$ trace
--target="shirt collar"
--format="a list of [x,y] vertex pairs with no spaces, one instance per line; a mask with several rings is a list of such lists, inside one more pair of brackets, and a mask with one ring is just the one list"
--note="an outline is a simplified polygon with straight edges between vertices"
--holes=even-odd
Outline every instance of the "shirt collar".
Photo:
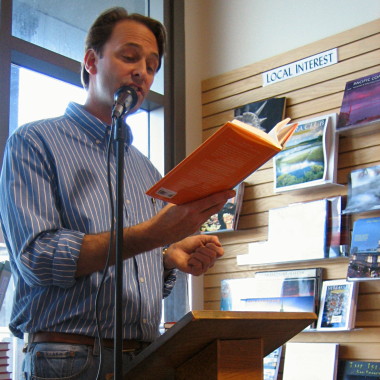
[[[76,123],[95,143],[99,141],[105,142],[109,140],[108,139],[111,127],[97,118],[87,111],[85,110],[84,106],[70,101],[66,109],[65,115]],[[127,129],[126,138],[126,145],[129,146],[132,144],[133,138],[132,132],[129,126],[125,124]]]

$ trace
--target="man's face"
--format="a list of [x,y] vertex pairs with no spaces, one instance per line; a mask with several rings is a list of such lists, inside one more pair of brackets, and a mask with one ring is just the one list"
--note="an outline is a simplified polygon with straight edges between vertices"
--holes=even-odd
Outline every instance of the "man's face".
[[95,74],[90,77],[90,92],[92,97],[95,97],[97,102],[105,108],[112,107],[114,102],[114,93],[120,87],[125,85],[133,87],[136,91],[138,96],[138,101],[133,110],[138,109],[147,95],[154,79],[155,74],[159,65],[159,58],[157,42],[153,33],[144,25],[138,22],[130,20],[126,20],[120,22],[116,25],[110,38],[103,47],[103,51],[101,57],[94,53]]

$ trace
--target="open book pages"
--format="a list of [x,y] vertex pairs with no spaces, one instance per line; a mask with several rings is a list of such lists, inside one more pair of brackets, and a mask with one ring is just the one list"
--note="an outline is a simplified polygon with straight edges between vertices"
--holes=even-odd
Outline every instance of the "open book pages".
[[279,147],[279,148],[283,148],[286,143],[294,131],[298,124],[289,125],[291,118],[286,118],[278,123],[271,129],[269,133],[267,133],[260,129],[247,124],[241,121],[234,119],[231,123],[246,129],[250,132],[254,129],[255,135],[260,137],[264,140],[268,141],[272,144]]

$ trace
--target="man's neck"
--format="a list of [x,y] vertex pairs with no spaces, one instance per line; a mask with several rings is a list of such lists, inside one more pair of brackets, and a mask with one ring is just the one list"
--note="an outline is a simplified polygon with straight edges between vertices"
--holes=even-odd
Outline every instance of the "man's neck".
[[108,125],[112,125],[112,118],[111,116],[112,110],[109,106],[103,106],[100,104],[90,101],[88,97],[84,105],[85,110],[90,113],[97,118]]

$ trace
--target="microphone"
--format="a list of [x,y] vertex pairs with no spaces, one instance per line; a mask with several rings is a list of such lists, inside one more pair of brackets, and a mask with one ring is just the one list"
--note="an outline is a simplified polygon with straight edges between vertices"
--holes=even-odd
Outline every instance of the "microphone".
[[114,95],[114,99],[115,103],[112,112],[112,118],[118,118],[129,112],[136,104],[138,100],[137,94],[134,88],[127,86],[122,86],[116,91]]

